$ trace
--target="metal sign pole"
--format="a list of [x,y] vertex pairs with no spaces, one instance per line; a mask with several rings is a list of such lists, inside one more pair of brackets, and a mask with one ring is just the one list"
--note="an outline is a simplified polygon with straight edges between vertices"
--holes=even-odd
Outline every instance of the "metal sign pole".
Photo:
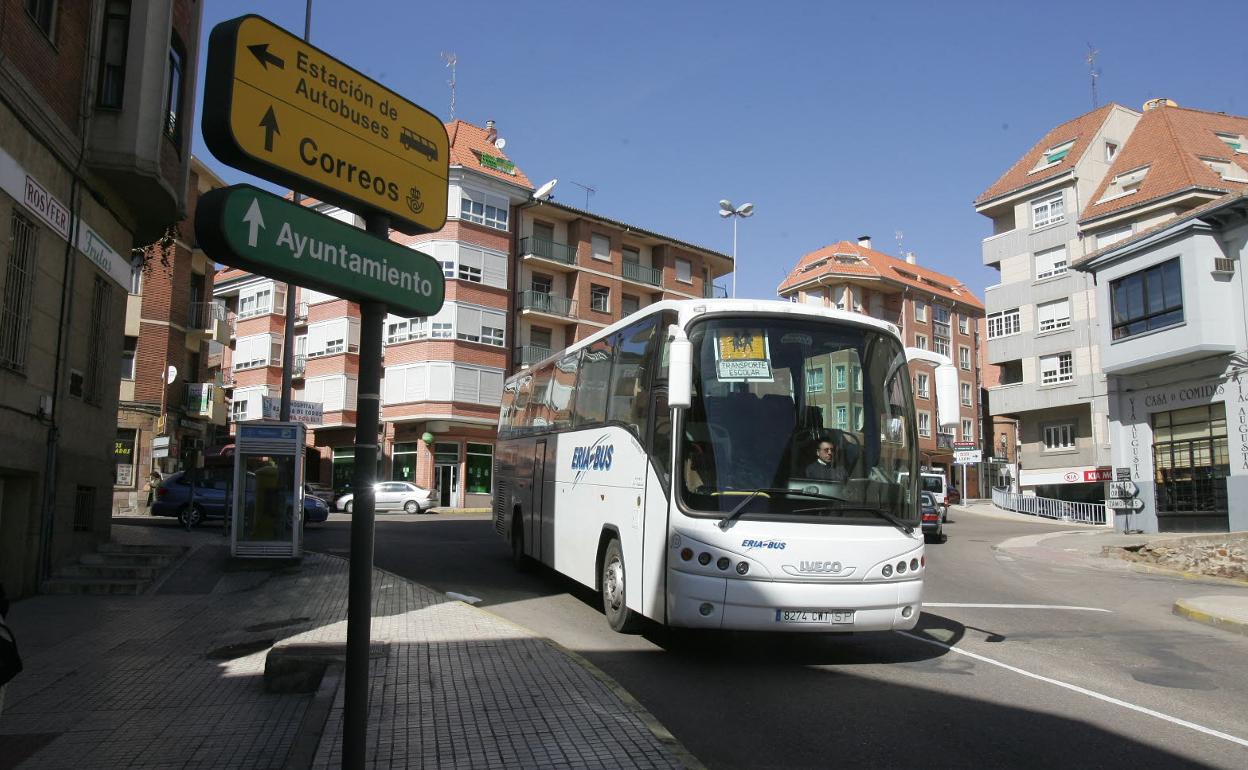
[[[369,688],[369,650],[371,638],[371,576],[374,552],[375,483],[378,453],[377,441],[379,417],[383,326],[387,310],[383,303],[370,301],[361,303],[361,328],[355,447],[354,489],[349,568],[349,594],[345,684],[343,748],[343,767],[355,770],[365,767]],[[365,219],[367,232],[382,239],[389,238],[389,217],[372,213]]]

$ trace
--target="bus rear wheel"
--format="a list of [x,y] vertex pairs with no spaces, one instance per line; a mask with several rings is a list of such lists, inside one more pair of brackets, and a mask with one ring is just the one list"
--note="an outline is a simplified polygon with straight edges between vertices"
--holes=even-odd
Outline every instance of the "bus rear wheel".
[[605,616],[611,628],[618,633],[637,633],[640,629],[642,620],[639,614],[627,607],[625,588],[625,563],[619,539],[612,539],[608,544],[604,554],[601,581],[601,591]]

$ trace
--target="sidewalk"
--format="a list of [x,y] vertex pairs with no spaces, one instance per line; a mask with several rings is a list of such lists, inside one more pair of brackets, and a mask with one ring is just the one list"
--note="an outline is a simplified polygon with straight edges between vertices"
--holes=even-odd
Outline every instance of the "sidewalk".
[[[274,645],[345,643],[348,577],[346,560],[309,552],[300,563],[233,560],[212,529],[189,533],[177,528],[117,526],[113,530],[117,542],[192,543],[196,548],[154,592],[141,597],[39,596],[14,604],[9,621],[17,633],[27,670],[10,684],[0,720],[0,768],[107,768],[340,767],[344,686],[332,667],[314,694],[274,694],[264,691],[265,656]],[[640,705],[592,667],[526,629],[414,583],[375,569],[373,580],[373,650],[367,742],[369,767],[472,768],[534,767],[669,768],[699,765]]]
[[1216,594],[1200,595],[1175,601],[1173,613],[1201,623],[1248,636],[1248,582],[1181,572],[1105,556],[1104,549],[1108,547],[1122,548],[1182,538],[1183,533],[1123,534],[1098,526],[1074,524],[997,509],[990,501],[976,501],[968,505],[954,505],[950,510],[956,513],[1018,521],[1024,523],[1055,525],[1070,528],[1057,532],[1046,532],[1015,537],[998,544],[993,548],[1017,558],[1039,560],[1047,563],[1071,565],[1103,570],[1128,571],[1165,575],[1211,586],[1223,586],[1228,590]]

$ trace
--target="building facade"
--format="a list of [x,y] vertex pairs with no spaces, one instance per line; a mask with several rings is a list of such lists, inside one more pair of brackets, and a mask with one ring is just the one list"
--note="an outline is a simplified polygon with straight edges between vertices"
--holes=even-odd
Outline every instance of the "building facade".
[[[213,263],[197,245],[192,220],[187,218],[161,243],[147,248],[144,261],[134,261],[126,302],[115,451],[116,477],[113,494],[113,509],[117,512],[140,510],[148,501],[148,477],[154,469],[163,476],[193,466],[203,452],[223,443],[218,430],[226,425],[226,405],[218,368],[207,365],[210,354],[218,355],[230,339],[225,305],[212,299]],[[193,157],[187,196],[190,210],[202,194],[225,183]]]
[[6,437],[6,452],[0,463],[0,577],[10,595],[33,594],[43,576],[109,538],[111,491],[115,482],[118,390],[132,249],[155,241],[183,216],[189,167],[196,56],[202,4],[191,0],[133,0],[129,3],[5,0],[0,33],[0,310],[0,434]]
[[[493,489],[493,457],[503,380],[509,374],[660,298],[705,296],[712,279],[731,270],[729,257],[545,199],[533,200],[530,179],[498,148],[496,130],[456,121],[447,126],[451,149],[447,225],[438,232],[413,236],[391,233],[392,239],[428,254],[442,265],[446,286],[444,308],[429,317],[388,316],[385,323],[379,478],[408,481],[439,490],[443,507],[489,507]],[[308,480],[332,485],[337,493],[350,486],[354,470],[355,416],[359,366],[359,307],[353,302],[297,288],[294,399],[321,404],[323,418],[309,433]],[[231,269],[218,274],[214,293],[236,316],[233,347],[222,356],[233,422],[264,417],[263,402],[280,394],[285,284]],[[314,203],[323,213],[358,224],[351,213]]]
[[[856,243],[841,241],[804,255],[778,288],[779,295],[791,301],[862,313],[897,325],[905,345],[931,351],[949,358],[958,373],[956,422],[939,425],[935,365],[921,361],[911,361],[910,367],[916,403],[921,465],[942,472],[961,489],[964,481],[961,469],[954,465],[953,442],[973,442],[988,456],[980,411],[979,326],[985,308],[962,281],[919,266],[912,254],[903,260],[872,249],[870,238],[863,235]],[[853,403],[830,403],[831,412],[825,412],[825,425],[841,425],[840,414],[852,415]],[[843,390],[847,399],[854,392],[853,384],[844,382],[838,369],[827,385],[833,395]],[[965,483],[969,495],[980,488],[980,467],[968,465]]]

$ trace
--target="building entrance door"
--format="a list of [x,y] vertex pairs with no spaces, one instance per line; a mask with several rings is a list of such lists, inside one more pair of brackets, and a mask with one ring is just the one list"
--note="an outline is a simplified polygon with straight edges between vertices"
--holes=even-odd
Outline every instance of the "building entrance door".
[[446,507],[456,507],[458,499],[458,464],[440,464],[435,466],[435,477],[437,481],[440,497],[439,505]]

